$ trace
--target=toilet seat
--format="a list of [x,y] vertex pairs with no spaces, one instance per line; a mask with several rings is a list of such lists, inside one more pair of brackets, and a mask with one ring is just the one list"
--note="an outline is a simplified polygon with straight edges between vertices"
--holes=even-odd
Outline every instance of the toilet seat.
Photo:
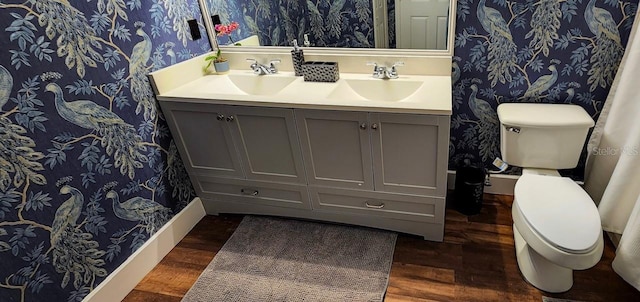
[[514,211],[517,211],[530,228],[548,244],[567,253],[576,254],[588,253],[596,247],[602,235],[599,213],[595,204],[587,193],[570,178],[553,176],[527,174],[521,176],[516,184],[514,194],[517,200],[514,204]]

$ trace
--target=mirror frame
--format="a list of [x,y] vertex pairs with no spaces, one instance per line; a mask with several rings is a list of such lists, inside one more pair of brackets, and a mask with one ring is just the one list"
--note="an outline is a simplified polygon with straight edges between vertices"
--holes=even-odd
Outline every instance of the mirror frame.
[[[407,57],[435,57],[444,56],[453,57],[455,34],[455,25],[457,10],[457,0],[450,0],[450,17],[448,21],[447,46],[447,50],[435,50],[376,48],[346,48],[324,47],[304,47],[305,51],[311,54],[324,55],[343,55],[348,56],[367,55],[380,56],[387,55]],[[277,53],[288,54],[293,47],[279,46],[246,46],[240,47],[222,46],[223,50],[228,53],[236,53],[275,54]],[[220,48],[216,39],[214,27],[209,10],[204,0],[198,0],[207,34],[212,50]]]

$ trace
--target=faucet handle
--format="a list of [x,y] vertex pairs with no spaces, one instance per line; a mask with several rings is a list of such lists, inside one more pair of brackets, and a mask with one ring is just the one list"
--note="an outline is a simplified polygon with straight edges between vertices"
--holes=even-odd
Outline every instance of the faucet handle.
[[281,60],[279,59],[272,59],[274,60],[270,60],[270,64],[272,67],[276,64],[274,63],[281,63]]
[[274,60],[270,60],[269,69],[270,73],[277,73],[278,71],[275,65],[275,64],[280,63],[281,63],[281,60],[279,59],[272,59]]
[[246,58],[246,61],[251,63],[251,67],[253,68],[258,65],[258,63],[256,59],[250,58]]
[[367,62],[366,65],[370,66],[374,66],[373,69],[373,76],[376,77],[377,77],[386,70],[386,67],[378,65],[378,63],[376,62]]
[[398,78],[397,66],[404,66],[404,62],[398,61],[400,62],[395,62],[392,66],[388,73],[388,77],[393,79]]
[[396,62],[392,65],[391,69],[395,71],[396,67],[398,66],[402,66],[406,65],[403,63],[405,62],[399,61],[397,62]]

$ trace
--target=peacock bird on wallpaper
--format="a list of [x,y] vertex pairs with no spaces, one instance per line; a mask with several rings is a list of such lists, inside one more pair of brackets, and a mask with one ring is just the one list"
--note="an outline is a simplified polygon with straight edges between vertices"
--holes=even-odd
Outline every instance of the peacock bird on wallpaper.
[[0,65],[0,112],[9,99],[13,85],[13,78],[10,73],[4,66]]
[[[135,176],[135,169],[142,168],[144,162],[148,161],[147,156],[142,153],[147,149],[140,136],[136,133],[136,129],[131,125],[125,122],[117,115],[108,109],[88,100],[79,100],[68,102],[64,99],[64,95],[60,86],[55,83],[50,83],[46,85],[45,90],[53,93],[55,97],[55,106],[58,113],[62,118],[80,127],[93,130],[99,134],[98,138],[108,155],[113,155],[116,168],[120,167],[120,172],[124,175],[128,175],[132,180]],[[58,79],[62,76],[58,73],[50,72],[42,75],[42,80],[46,81]]]
[[499,123],[498,117],[496,111],[492,107],[489,102],[486,101],[477,97],[478,89],[477,84],[471,84],[470,88],[472,92],[469,98],[469,107],[474,115],[481,121],[497,126]]
[[52,257],[52,263],[57,273],[64,274],[61,285],[64,289],[73,277],[73,282],[74,288],[78,289],[83,285],[89,283],[97,277],[106,277],[107,271],[102,267],[106,262],[101,258],[105,255],[105,251],[99,250],[99,243],[94,240],[92,233],[84,232],[78,222],[83,208],[84,196],[79,190],[66,184],[61,187],[60,192],[61,195],[71,195],[66,201],[62,202],[56,211],[50,234]]
[[596,0],[590,0],[587,5],[584,15],[584,17],[589,29],[595,36],[595,45],[592,51],[591,63],[594,63],[588,73],[589,77],[587,83],[591,85],[589,90],[593,91],[597,87],[607,87],[613,80],[617,71],[618,64],[620,61],[624,52],[617,23],[614,20],[610,12],[604,9],[595,6]]
[[556,60],[551,60],[551,65],[548,66],[548,69],[552,74],[540,76],[537,80],[533,82],[530,86],[525,92],[522,98],[529,101],[534,100],[538,100],[541,94],[545,92],[551,88],[556,82],[558,78],[558,74],[556,64],[560,64],[560,61]]
[[516,71],[516,59],[517,47],[513,40],[511,32],[507,23],[504,19],[501,13],[497,10],[486,6],[486,0],[480,0],[477,9],[477,17],[484,30],[489,33],[490,41],[488,48],[488,59],[490,63],[487,69],[488,73],[488,77],[491,81],[491,86],[495,86],[499,80],[500,83],[510,82],[512,79],[512,73]]
[[133,100],[137,103],[136,114],[143,112],[144,119],[147,120],[154,119],[156,115],[156,109],[155,100],[151,91],[149,81],[147,77],[148,69],[147,63],[151,57],[152,49],[152,43],[150,38],[143,29],[145,25],[143,22],[135,22],[136,32],[138,36],[142,37],[142,41],[138,42],[133,48],[130,58],[129,68],[131,80],[131,91]]
[[126,220],[139,222],[146,230],[148,234],[152,234],[163,225],[169,218],[172,212],[170,209],[152,200],[151,200],[137,196],[123,202],[120,202],[118,192],[111,190],[106,193],[106,198],[112,200],[112,209],[117,217]]

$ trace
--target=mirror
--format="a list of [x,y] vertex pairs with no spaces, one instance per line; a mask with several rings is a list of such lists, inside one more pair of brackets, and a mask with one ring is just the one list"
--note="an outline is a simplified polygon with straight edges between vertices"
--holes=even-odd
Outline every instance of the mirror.
[[[212,16],[224,25],[232,21],[238,22],[238,29],[228,36],[220,36],[215,39],[215,34],[209,34],[212,45],[228,46],[240,43],[243,47],[268,46],[282,46],[291,47],[291,41],[296,39],[300,46],[324,48],[328,47],[346,49],[372,50],[372,48],[402,50],[420,52],[452,54],[453,28],[455,12],[456,0],[273,0],[200,0],[203,15]],[[207,28],[213,28],[213,20],[204,20],[212,23]]]

